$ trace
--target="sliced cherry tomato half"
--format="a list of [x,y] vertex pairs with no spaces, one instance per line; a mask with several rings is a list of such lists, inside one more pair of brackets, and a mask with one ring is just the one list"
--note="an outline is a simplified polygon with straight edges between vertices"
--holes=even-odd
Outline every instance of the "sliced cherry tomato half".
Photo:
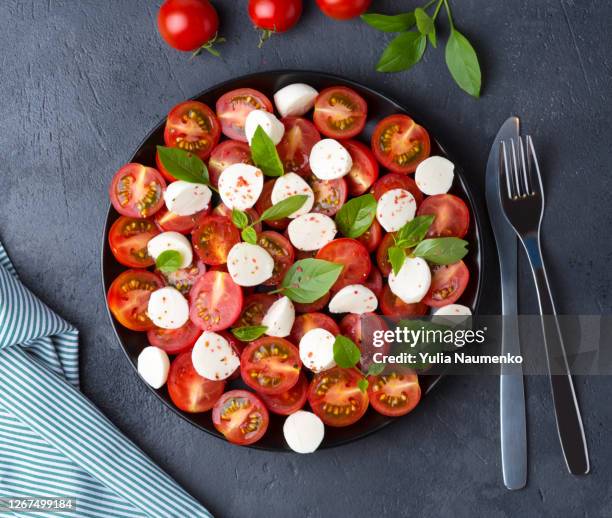
[[309,158],[312,147],[322,138],[313,123],[306,119],[299,117],[286,117],[281,120],[285,127],[285,132],[283,137],[277,148],[280,158],[283,163],[285,173],[293,172],[307,178],[312,173],[309,164]]
[[164,139],[166,146],[175,147],[194,153],[202,159],[206,159],[218,142],[220,137],[220,125],[214,112],[206,105],[197,101],[186,101],[175,106],[168,115],[164,133]]
[[347,87],[338,86],[324,89],[316,99],[313,118],[315,126],[325,136],[337,139],[351,138],[359,134],[364,128],[367,116],[367,105],[365,101],[357,92]]
[[262,320],[268,310],[278,298],[277,296],[265,293],[258,293],[249,295],[245,298],[242,311],[236,323],[236,327],[248,327],[261,325]]
[[[228,208],[225,204],[221,203],[213,209],[212,214],[222,216],[231,219],[232,210]],[[259,215],[256,210],[252,208],[249,208],[244,211],[247,214],[250,225],[251,224],[259,219]],[[262,223],[258,223],[252,226],[258,233],[262,231]]]
[[317,4],[324,14],[331,18],[342,20],[353,18],[362,14],[367,10],[372,0],[317,0]]
[[118,322],[125,327],[134,331],[146,331],[155,327],[147,315],[148,304],[151,293],[164,286],[163,280],[157,274],[141,269],[139,270],[128,270],[121,273],[112,283],[107,294],[107,301],[110,311]]
[[265,405],[257,395],[245,390],[231,390],[222,395],[213,407],[212,418],[214,426],[229,442],[240,445],[248,445],[257,442],[266,432],[269,422],[269,414]]
[[200,277],[191,289],[189,297],[191,303],[190,308],[190,319],[201,329],[207,331],[217,331],[229,328],[236,320],[240,314],[243,302],[243,296],[241,288],[234,282],[228,273],[219,271],[209,271]]
[[183,234],[188,234],[192,232],[198,219],[208,213],[208,209],[188,216],[181,216],[169,211],[164,207],[156,213],[154,220],[159,229],[165,232],[168,231],[174,231]]
[[221,130],[225,136],[236,141],[247,142],[244,128],[247,116],[252,110],[261,110],[272,112],[273,108],[271,101],[262,93],[256,90],[249,88],[240,88],[226,93],[217,100],[216,107],[217,116],[221,124]]
[[271,412],[281,415],[290,415],[304,407],[307,397],[309,383],[304,373],[302,372],[297,383],[292,388],[287,391],[277,395],[260,394],[261,398]]
[[327,425],[334,427],[341,427],[353,424],[359,420],[365,413],[368,407],[368,396],[366,392],[362,392],[358,386],[358,382],[365,378],[355,369],[346,369],[335,367],[317,374],[313,378],[309,387],[308,400],[313,412]]
[[428,196],[417,210],[417,215],[435,215],[434,220],[427,234],[427,237],[454,237],[463,238],[467,233],[469,227],[470,217],[469,210],[463,199],[451,194]]
[[189,294],[192,287],[195,283],[206,271],[206,265],[200,261],[196,261],[195,263],[185,268],[179,269],[173,272],[166,273],[156,270],[156,273],[160,274],[166,281],[167,285],[172,286],[185,295]]
[[379,270],[376,266],[372,266],[370,273],[365,281],[363,285],[371,290],[372,290],[378,299],[381,296],[383,287],[383,279],[382,275]]
[[110,188],[110,197],[112,205],[121,215],[134,218],[146,218],[156,213],[164,205],[163,192],[166,187],[166,183],[161,174],[155,169],[135,163],[129,163],[120,168],[114,176]]
[[314,195],[315,199],[312,211],[330,216],[334,216],[340,209],[347,199],[347,186],[346,181],[342,178],[331,180],[320,180],[313,177],[310,182]]
[[147,339],[150,345],[158,347],[170,354],[177,354],[191,349],[199,337],[203,332],[189,320],[186,324],[177,329],[164,329],[157,327],[150,329],[147,333]]
[[391,344],[385,340],[382,347],[374,347],[375,332],[380,331],[387,331],[388,327],[384,319],[380,316],[373,313],[366,313],[361,315],[353,314],[348,314],[340,321],[340,330],[342,334],[350,338],[359,348],[361,352],[361,358],[360,363],[362,370],[366,370],[373,361],[374,355],[376,353],[388,354],[391,349]]
[[371,405],[378,412],[383,415],[394,417],[405,415],[414,409],[420,401],[421,391],[417,375],[405,368],[398,367],[394,367],[381,375],[368,377],[368,393]]
[[250,343],[243,352],[241,358],[241,375],[245,384],[261,393],[274,395],[283,393],[291,388],[297,383],[302,365],[297,347],[286,339],[274,337],[264,337]]
[[383,238],[383,230],[379,222],[375,219],[374,219],[369,229],[363,234],[356,239],[363,244],[369,253],[373,252],[377,249],[381,242]]
[[336,336],[340,333],[340,329],[334,320],[329,316],[325,314],[317,312],[312,312],[297,316],[292,327],[290,335],[290,339],[294,344],[299,344],[303,336],[309,331],[316,328],[321,328],[326,330]]
[[[273,179],[265,182],[260,196],[256,203],[255,208],[259,214],[263,214],[265,210],[272,206],[271,195],[274,186],[275,180]],[[266,225],[277,230],[282,230],[286,229],[290,221],[290,218],[284,218],[280,220],[270,221],[265,221]]]
[[230,166],[238,163],[253,164],[250,149],[246,142],[240,142],[233,140],[228,140],[220,143],[213,149],[209,158],[208,167],[210,181],[213,186],[217,188],[219,178],[224,169]]
[[469,271],[464,262],[461,260],[457,262],[449,265],[440,265],[432,267],[432,278],[430,290],[424,298],[422,302],[433,307],[442,307],[456,302],[465,290],[469,281]]
[[386,277],[391,273],[392,269],[391,263],[389,261],[388,253],[388,249],[395,246],[394,233],[387,233],[383,238],[376,252],[376,261],[382,275]]
[[134,268],[145,268],[153,265],[155,262],[148,254],[147,247],[148,241],[160,233],[151,220],[130,218],[121,215],[113,224],[109,232],[109,243],[111,251],[118,262],[126,266]]
[[422,316],[428,313],[429,309],[427,305],[422,302],[407,304],[397,297],[390,289],[388,285],[385,285],[380,300],[380,308],[383,314],[389,316],[398,316],[402,317],[409,316]]
[[379,166],[377,161],[370,148],[359,141],[353,140],[346,140],[341,142],[351,156],[353,165],[351,169],[345,178],[348,187],[348,191],[351,196],[358,196],[364,194],[372,186],[379,176]]
[[295,251],[289,240],[279,233],[272,231],[264,231],[258,234],[257,240],[257,244],[265,249],[274,260],[273,276],[262,284],[264,285],[275,285],[281,282],[287,272],[295,260]]
[[374,131],[371,141],[372,148],[377,159],[384,167],[394,172],[404,174],[414,172],[418,164],[430,155],[430,140],[428,132],[421,126],[415,123],[411,117],[401,114],[396,114],[385,118],[378,123]]
[[240,234],[238,229],[234,225],[229,218],[215,215],[207,215],[198,220],[192,234],[192,242],[195,250],[199,258],[207,265],[220,265],[226,263],[229,252],[234,245],[240,242]]
[[294,308],[297,313],[307,313],[316,312],[321,310],[326,307],[331,297],[330,291],[311,303],[302,303],[294,302]]
[[372,194],[377,200],[387,191],[400,188],[410,192],[415,199],[417,207],[423,202],[423,195],[413,178],[399,173],[387,173],[376,181],[371,190]]
[[361,284],[368,278],[372,264],[367,249],[359,241],[349,238],[340,238],[332,241],[319,250],[315,258],[332,262],[343,265],[344,267],[332,289],[336,291],[348,285],[357,284]]

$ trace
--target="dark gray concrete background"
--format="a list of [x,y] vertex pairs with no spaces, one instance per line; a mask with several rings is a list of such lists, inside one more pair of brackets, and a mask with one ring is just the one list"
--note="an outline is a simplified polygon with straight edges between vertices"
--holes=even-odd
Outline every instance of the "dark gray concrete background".
[[[412,415],[360,442],[308,456],[268,453],[235,447],[198,431],[160,404],[137,378],[115,341],[104,307],[99,269],[100,239],[107,206],[107,188],[112,175],[171,106],[216,83],[243,74],[267,69],[301,68],[333,72],[360,81],[394,97],[414,111],[460,162],[482,207],[484,168],[491,140],[501,122],[510,114],[520,114],[541,155],[548,200],[543,243],[561,313],[609,313],[611,309],[612,257],[610,191],[612,40],[610,28],[612,4],[603,1],[539,0],[454,0],[456,24],[475,43],[483,66],[485,91],[478,101],[456,89],[445,68],[442,50],[428,52],[424,62],[407,74],[381,75],[373,67],[388,37],[357,21],[341,23],[325,19],[310,0],[298,28],[285,35],[273,37],[261,51],[246,15],[246,0],[215,0],[222,19],[222,60],[206,55],[193,60],[164,46],[157,34],[155,20],[159,0],[49,0],[31,1],[1,0],[0,5],[0,235],[26,284],[82,332],[82,390],[136,443],[214,513],[222,517],[422,516],[427,517],[612,516],[610,377],[577,380],[593,468],[589,476],[575,479],[566,472],[557,438],[546,377],[528,379],[529,439],[529,486],[522,492],[507,493],[501,481],[498,430],[498,380],[492,377],[448,378]],[[497,275],[494,252],[489,254],[483,310],[497,312]],[[535,313],[534,295],[522,261],[522,310]],[[379,1],[376,10],[392,13],[417,1]]]

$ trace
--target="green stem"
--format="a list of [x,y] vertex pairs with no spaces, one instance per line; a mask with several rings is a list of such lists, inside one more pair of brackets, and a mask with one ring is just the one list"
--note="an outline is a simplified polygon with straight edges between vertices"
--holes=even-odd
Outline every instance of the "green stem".
[[454,24],[452,16],[450,7],[448,1],[449,0],[442,0],[444,1],[445,9],[446,10],[449,21],[451,32],[454,31]]
[[426,10],[434,4],[434,3],[439,0],[431,0],[424,5],[422,7],[423,10]]
[[444,0],[439,0],[438,4],[436,8],[432,17],[433,20],[435,21],[438,15]]

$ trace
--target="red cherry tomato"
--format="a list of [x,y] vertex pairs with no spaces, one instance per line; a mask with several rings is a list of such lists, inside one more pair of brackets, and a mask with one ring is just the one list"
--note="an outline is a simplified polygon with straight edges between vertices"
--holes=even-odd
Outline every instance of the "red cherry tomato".
[[215,114],[207,105],[197,101],[186,101],[175,106],[168,115],[164,132],[164,140],[166,145],[194,153],[202,159],[206,159],[219,141],[221,129]]
[[194,369],[191,358],[191,350],[180,354],[173,360],[171,364],[167,382],[168,392],[173,403],[180,409],[186,412],[193,413],[204,412],[211,409],[223,393],[225,386],[225,380],[209,380],[199,375]]
[[[267,209],[273,205],[271,199],[271,194],[274,186],[275,180],[272,179],[265,182],[260,196],[256,203],[255,207],[258,213],[261,214]],[[277,230],[284,230],[288,225],[291,219],[287,218],[280,219],[282,220],[269,221],[265,221],[266,225]]]
[[226,263],[228,254],[232,247],[236,244],[240,242],[240,234],[238,230],[228,218],[222,216],[212,215],[206,215],[198,221],[192,235],[192,241],[195,251],[199,257],[205,264],[212,265],[220,265]]
[[229,328],[239,316],[242,308],[243,296],[240,286],[236,285],[228,273],[219,271],[209,271],[199,278],[190,291],[190,319],[201,329],[207,331],[217,331]]
[[347,183],[349,194],[352,196],[358,196],[363,194],[372,186],[379,176],[379,166],[370,148],[358,141],[354,140],[346,140],[341,143],[347,150],[351,156],[353,164],[351,169],[345,178]]
[[387,233],[383,238],[376,252],[376,261],[382,275],[386,277],[391,273],[392,267],[388,257],[388,249],[393,246],[395,246],[394,233]]
[[344,265],[344,267],[332,289],[336,291],[348,285],[357,284],[362,284],[367,278],[370,272],[371,266],[371,261],[368,252],[362,243],[354,239],[346,238],[340,238],[332,241],[326,245],[317,253],[316,258]]
[[331,217],[337,213],[345,202],[347,197],[347,185],[344,178],[329,180],[320,180],[313,177],[309,183],[314,193],[315,198],[312,212],[324,214]]
[[257,239],[257,244],[265,249],[274,260],[273,276],[262,284],[264,285],[275,285],[281,282],[287,272],[295,260],[295,251],[289,240],[277,232],[271,231],[265,231],[258,234]]
[[372,0],[317,0],[317,4],[323,13],[329,17],[340,20],[345,20],[359,16],[367,10]]
[[308,400],[313,412],[327,425],[335,427],[341,427],[350,425],[358,421],[365,413],[368,407],[368,395],[358,387],[358,382],[365,378],[355,369],[344,369],[336,367],[317,374],[313,377],[309,388]]
[[463,238],[467,233],[469,226],[470,217],[468,208],[464,201],[458,197],[450,194],[428,196],[417,210],[417,215],[434,215],[435,218],[428,232],[426,237],[456,237]]
[[210,181],[213,186],[217,187],[219,178],[223,170],[233,164],[242,163],[252,165],[252,161],[250,149],[247,143],[233,140],[223,141],[213,149],[210,156],[208,166]]
[[388,173],[380,178],[373,186],[371,190],[372,194],[377,200],[387,191],[400,188],[410,192],[415,199],[417,207],[423,202],[423,195],[417,186],[413,178],[402,174],[394,173]]
[[[316,312],[322,310],[326,306],[329,301],[331,297],[330,291],[328,292],[320,298],[316,300],[311,303],[300,303],[294,302],[294,308],[297,313],[307,313]],[[296,261],[300,259],[296,257]]]
[[[228,208],[225,204],[221,203],[213,209],[212,214],[222,216],[231,220],[232,210]],[[250,208],[243,211],[247,214],[250,225],[251,224],[259,219],[259,214],[254,209]],[[253,227],[258,233],[262,231],[262,226],[261,222],[253,225]]]
[[351,138],[359,134],[364,128],[367,116],[367,105],[364,99],[355,91],[347,87],[338,87],[325,88],[316,99],[313,118],[316,128],[324,135],[328,137],[338,139]]
[[159,231],[151,221],[146,219],[139,219],[122,216],[114,222],[109,232],[109,243],[111,251],[118,262],[126,266],[134,268],[145,268],[153,265],[155,262],[149,255],[147,249],[148,242],[154,237],[159,234]]
[[252,110],[264,110],[269,112],[273,112],[273,107],[271,101],[262,93],[256,90],[248,88],[242,88],[225,93],[217,100],[216,109],[217,116],[221,124],[221,130],[225,136],[236,141],[247,142],[244,128],[247,116]]
[[291,330],[290,339],[294,344],[299,344],[303,336],[309,331],[316,328],[321,328],[327,330],[335,336],[340,334],[340,330],[334,320],[326,314],[315,312],[298,315]]
[[217,34],[219,23],[217,12],[208,0],[166,0],[160,7],[157,20],[159,33],[169,46],[181,51],[195,51],[213,40]]
[[156,327],[147,331],[147,339],[150,345],[158,347],[170,354],[177,354],[191,349],[203,331],[196,326],[191,321],[187,321],[187,323],[180,328],[176,329],[164,329]]
[[184,295],[188,295],[192,287],[197,281],[206,271],[206,267],[204,263],[200,261],[198,261],[193,264],[185,268],[179,269],[173,272],[167,273],[156,271],[159,274],[165,279],[167,285],[172,286],[178,290]]
[[441,265],[432,267],[432,278],[430,290],[423,299],[423,303],[433,307],[442,307],[456,302],[466,289],[469,279],[469,271],[464,262],[461,260],[456,263],[448,265]]
[[278,152],[286,173],[293,172],[307,178],[311,173],[309,162],[309,158],[312,147],[322,138],[313,123],[306,119],[299,117],[286,117],[281,120],[285,127],[285,132],[283,137],[277,148]]
[[110,311],[118,322],[125,327],[134,331],[145,331],[152,329],[154,325],[147,315],[148,304],[151,293],[164,286],[163,280],[157,275],[151,272],[142,269],[138,270],[128,270],[121,273],[112,283],[107,294],[107,301]]
[[304,373],[302,372],[297,383],[292,388],[287,391],[277,395],[260,394],[261,398],[271,412],[281,415],[290,415],[301,409],[304,405],[307,399],[307,395],[309,383]]
[[383,279],[382,275],[380,271],[376,266],[372,266],[370,273],[365,281],[363,285],[373,291],[377,298],[381,297],[383,286]]
[[269,422],[269,413],[261,399],[253,393],[243,390],[231,390],[222,395],[213,407],[212,418],[215,428],[224,435],[229,442],[240,445],[248,445],[257,442],[266,432]]
[[421,391],[417,375],[405,368],[393,367],[390,371],[377,376],[368,376],[368,393],[371,405],[378,412],[383,415],[394,417],[405,415],[414,409],[420,401]]
[[301,363],[298,349],[290,342],[282,338],[272,337],[264,337],[250,343],[243,352],[241,358],[241,375],[245,384],[261,393],[277,395],[287,391],[297,383],[300,375]]
[[393,172],[405,174],[414,172],[418,164],[430,155],[430,139],[426,130],[421,126],[417,124],[408,115],[397,114],[385,118],[378,123],[374,131],[371,141],[372,148],[377,159],[382,165]]
[[385,285],[380,300],[380,308],[383,314],[389,316],[398,316],[402,317],[409,316],[421,316],[426,315],[429,309],[427,305],[422,302],[407,304],[405,303],[394,294],[393,294],[388,285]]
[[369,229],[363,234],[356,239],[363,244],[369,253],[373,252],[377,249],[381,242],[383,238],[383,230],[381,226],[376,219],[374,219]]
[[181,216],[169,211],[164,207],[155,214],[154,220],[158,228],[163,231],[174,231],[183,234],[187,234],[191,233],[196,224],[197,220],[208,212],[208,209],[189,216]]
[[268,310],[277,299],[278,297],[274,295],[263,293],[250,294],[245,298],[242,311],[236,323],[236,327],[248,327],[261,325],[262,320]]
[[253,23],[256,27],[267,31],[276,32],[285,32],[294,26],[302,15],[302,0],[249,0],[248,12]]
[[114,176],[110,188],[110,197],[112,205],[121,215],[134,218],[146,218],[156,213],[164,205],[163,192],[166,187],[166,183],[161,174],[155,169],[135,163],[129,163],[120,168]]
[[[348,314],[340,321],[340,331],[343,335],[348,337],[360,348],[362,355],[366,353],[371,353],[370,349],[374,349],[370,339],[365,345],[363,342],[362,319],[367,319],[366,326],[366,338],[373,338],[373,331],[378,330],[387,330],[388,328],[383,318],[373,313],[366,313],[361,315],[353,314]],[[389,344],[386,349],[390,349]]]

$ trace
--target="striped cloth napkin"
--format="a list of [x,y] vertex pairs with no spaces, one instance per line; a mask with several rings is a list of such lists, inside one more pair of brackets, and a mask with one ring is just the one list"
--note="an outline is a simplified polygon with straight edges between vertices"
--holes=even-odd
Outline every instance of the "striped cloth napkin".
[[[76,498],[76,511],[68,512],[36,513],[35,516],[100,517],[210,518],[211,514],[181,488],[130,441],[79,391],[78,352],[78,331],[58,316],[22,285],[0,242],[0,498],[40,498],[67,497]],[[32,517],[32,512],[13,512],[15,516]]]

